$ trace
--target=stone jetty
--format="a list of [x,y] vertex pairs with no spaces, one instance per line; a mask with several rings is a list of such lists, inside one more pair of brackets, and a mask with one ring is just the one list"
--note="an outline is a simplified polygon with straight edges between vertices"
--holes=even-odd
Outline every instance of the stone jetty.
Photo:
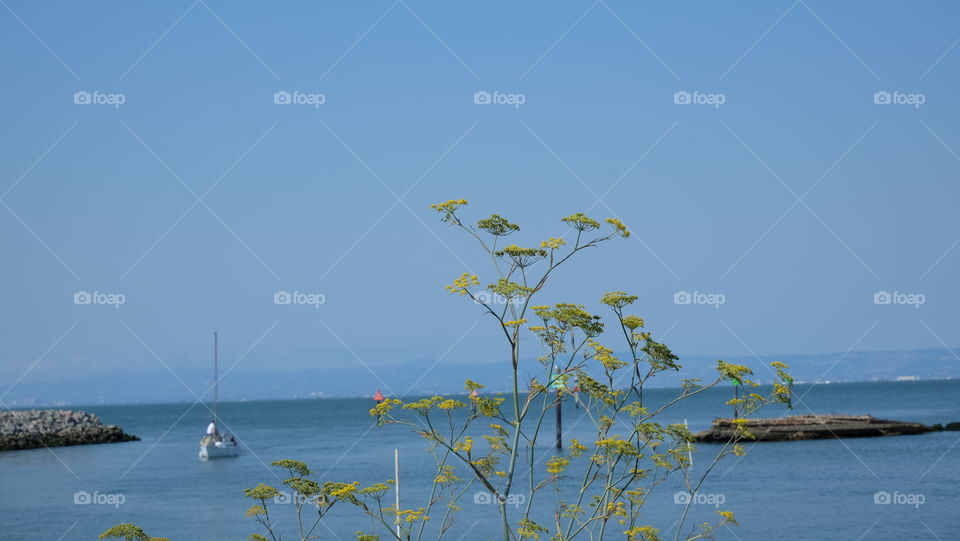
[[58,410],[9,410],[0,412],[0,451],[25,449],[132,441],[139,441],[138,437],[127,434],[116,425],[102,425],[98,416],[82,411]]
[[[920,434],[945,429],[939,426],[932,426],[916,423],[878,419],[868,415],[800,415],[777,418],[760,418],[747,420],[746,429],[755,436],[756,441],[780,441],[909,435]],[[726,418],[714,419],[711,429],[694,434],[694,442],[725,442],[730,440],[735,432],[734,419]],[[949,425],[946,429],[953,429]]]

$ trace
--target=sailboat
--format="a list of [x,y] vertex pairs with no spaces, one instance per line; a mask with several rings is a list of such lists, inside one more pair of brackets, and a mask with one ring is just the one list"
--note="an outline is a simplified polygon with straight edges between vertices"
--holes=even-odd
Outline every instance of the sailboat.
[[213,434],[208,434],[201,439],[200,443],[199,458],[204,459],[232,456],[240,455],[240,448],[234,437],[228,434],[221,433],[217,427],[219,426],[218,405],[218,387],[219,383],[218,366],[218,334],[214,331],[214,378],[213,429]]

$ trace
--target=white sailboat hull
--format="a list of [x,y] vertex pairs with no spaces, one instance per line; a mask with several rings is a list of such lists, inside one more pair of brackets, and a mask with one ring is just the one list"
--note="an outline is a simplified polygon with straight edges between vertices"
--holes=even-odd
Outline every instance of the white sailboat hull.
[[230,442],[218,441],[220,442],[206,443],[202,442],[200,445],[199,456],[202,459],[206,459],[223,457],[236,456],[240,454],[240,449],[238,444]]

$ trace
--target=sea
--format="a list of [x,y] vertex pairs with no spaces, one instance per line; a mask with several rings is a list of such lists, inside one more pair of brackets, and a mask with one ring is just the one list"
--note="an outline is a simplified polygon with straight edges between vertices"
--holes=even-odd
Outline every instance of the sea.
[[[136,442],[0,452],[0,539],[22,541],[94,540],[114,524],[134,523],[150,535],[177,541],[244,540],[252,533],[266,534],[245,512],[253,502],[243,491],[260,483],[283,488],[284,473],[269,463],[286,458],[307,462],[318,481],[360,482],[362,486],[394,478],[394,451],[398,452],[401,508],[425,508],[436,466],[425,440],[405,426],[379,426],[370,415],[371,399],[319,399],[220,403],[221,427],[235,435],[243,447],[241,456],[204,461],[198,458],[198,443],[211,417],[205,404],[105,405],[70,406],[92,412],[142,439]],[[718,540],[960,540],[960,431],[909,436],[747,444],[745,457],[728,456],[714,466],[694,498],[678,538],[686,539],[698,524],[720,520],[717,511],[732,511],[739,525],[725,525],[709,534]],[[936,424],[960,421],[960,380],[797,385],[793,413],[870,414],[880,418]],[[445,524],[444,540],[502,539],[497,508],[489,494],[474,485],[467,489],[445,525],[446,500],[432,508],[421,539],[436,539]],[[640,523],[658,528],[661,539],[675,539],[678,520],[689,497],[678,473],[653,489],[643,507]],[[706,429],[714,418],[729,415],[730,387],[717,388],[676,404],[658,418],[662,424],[687,422],[691,430]],[[390,539],[390,533],[350,506],[337,503],[314,530],[315,539],[352,540],[360,530]],[[588,444],[596,439],[590,418],[569,400],[562,405],[564,441],[576,438]],[[284,540],[298,539],[293,499],[282,496],[270,504],[270,514]],[[532,517],[550,529],[558,490],[549,484],[533,499]],[[545,472],[542,461],[554,456],[555,415],[551,409],[545,420],[537,450],[538,472]],[[694,452],[691,474],[699,478],[708,468],[721,446],[700,443]],[[677,395],[678,389],[655,389],[645,392],[649,405],[665,403]],[[561,496],[580,486],[575,465],[557,483]],[[506,502],[512,521],[518,519],[527,503],[521,493]],[[606,529],[606,539],[624,539],[623,528],[614,519]],[[773,406],[761,416],[785,415],[785,409]],[[308,505],[302,515],[311,524],[317,511]]]

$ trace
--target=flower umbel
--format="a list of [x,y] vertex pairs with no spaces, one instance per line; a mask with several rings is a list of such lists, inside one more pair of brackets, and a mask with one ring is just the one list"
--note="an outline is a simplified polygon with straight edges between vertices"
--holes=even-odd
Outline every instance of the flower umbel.
[[442,215],[442,222],[451,223],[456,225],[460,225],[460,220],[456,217],[455,213],[457,209],[468,204],[468,201],[464,199],[460,199],[456,200],[449,200],[441,203],[431,204],[430,207]]

